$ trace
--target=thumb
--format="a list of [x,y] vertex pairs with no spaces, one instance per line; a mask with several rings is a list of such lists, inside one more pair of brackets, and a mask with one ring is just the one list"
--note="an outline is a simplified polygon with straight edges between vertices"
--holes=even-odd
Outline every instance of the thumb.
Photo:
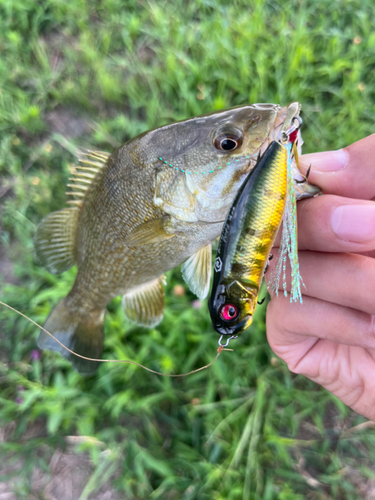
[[340,150],[309,154],[300,156],[300,166],[302,172],[306,172],[307,168],[311,165],[311,170],[309,178],[309,182],[317,185],[322,189],[323,193],[328,193],[350,198],[362,199],[369,200],[375,198],[375,134],[374,134]]

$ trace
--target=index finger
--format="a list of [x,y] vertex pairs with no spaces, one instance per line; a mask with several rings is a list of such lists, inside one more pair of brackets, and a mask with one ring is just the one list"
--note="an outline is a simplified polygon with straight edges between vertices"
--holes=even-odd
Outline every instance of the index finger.
[[349,146],[339,150],[303,155],[300,158],[300,164],[301,170],[304,174],[311,164],[311,171],[309,177],[309,182],[318,186],[326,193],[333,194],[349,198],[372,200],[375,196],[375,133]]

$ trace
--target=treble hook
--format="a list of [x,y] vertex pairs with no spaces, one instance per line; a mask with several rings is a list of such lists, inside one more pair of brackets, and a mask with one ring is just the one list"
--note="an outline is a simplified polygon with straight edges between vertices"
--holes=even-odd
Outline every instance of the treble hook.
[[224,348],[228,346],[230,340],[233,339],[235,339],[239,336],[232,336],[228,338],[227,337],[227,342],[225,344],[221,344],[221,341],[224,336],[225,335],[221,335],[219,339],[218,344],[220,347]]
[[306,183],[308,179],[310,173],[311,167],[311,163],[310,166],[309,166],[305,176],[304,175],[304,179],[300,180],[294,179],[295,183],[300,184]]

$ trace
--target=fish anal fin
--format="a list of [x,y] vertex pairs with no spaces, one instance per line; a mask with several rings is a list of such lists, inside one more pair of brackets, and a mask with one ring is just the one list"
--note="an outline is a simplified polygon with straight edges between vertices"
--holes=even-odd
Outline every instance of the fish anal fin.
[[207,296],[210,285],[212,262],[212,248],[211,244],[208,244],[192,255],[181,267],[182,276],[192,292],[202,301]]
[[132,291],[123,296],[122,303],[125,316],[132,322],[142,326],[151,327],[156,326],[162,320],[164,312],[164,293],[163,284],[165,284],[165,277],[162,276],[154,280],[138,287]]
[[[44,328],[56,338],[65,346],[71,350],[86,357],[100,359],[102,354],[103,346],[103,323],[104,311],[90,313],[83,317],[70,309],[66,304],[65,298],[52,309],[52,310],[45,323]],[[37,341],[39,348],[57,351],[71,362],[76,370],[82,374],[87,375],[94,373],[100,362],[89,361],[76,356],[68,351],[51,337],[46,332],[42,330]]]
[[135,246],[146,245],[154,243],[158,243],[171,238],[176,235],[173,233],[168,233],[166,230],[166,224],[170,217],[166,217],[162,218],[154,219],[145,222],[139,225],[132,230],[128,235],[125,240],[125,244],[128,246]]
[[36,254],[42,265],[50,272],[54,274],[59,274],[67,270],[75,264],[74,250],[75,248],[75,240],[80,206],[70,208],[66,208],[52,213],[45,217],[39,225],[34,238],[34,243]]

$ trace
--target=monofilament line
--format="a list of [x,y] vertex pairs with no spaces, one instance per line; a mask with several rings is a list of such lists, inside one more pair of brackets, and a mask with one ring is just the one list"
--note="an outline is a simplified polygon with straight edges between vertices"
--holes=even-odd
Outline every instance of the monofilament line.
[[149,368],[135,361],[131,360],[123,360],[103,359],[99,359],[87,357],[79,354],[71,350],[63,344],[49,332],[44,328],[27,316],[16,309],[1,301],[0,300],[0,305],[2,305],[28,320],[30,322],[45,332],[67,351],[72,354],[80,358],[85,360],[94,362],[113,363],[117,363],[132,364],[138,366],[151,373],[161,376],[173,378],[184,377],[198,372],[208,368],[213,365],[218,358],[222,351],[233,351],[233,349],[228,349],[221,346],[217,349],[217,353],[214,359],[208,364],[195,370],[186,373],[180,374],[168,374],[156,371]]

